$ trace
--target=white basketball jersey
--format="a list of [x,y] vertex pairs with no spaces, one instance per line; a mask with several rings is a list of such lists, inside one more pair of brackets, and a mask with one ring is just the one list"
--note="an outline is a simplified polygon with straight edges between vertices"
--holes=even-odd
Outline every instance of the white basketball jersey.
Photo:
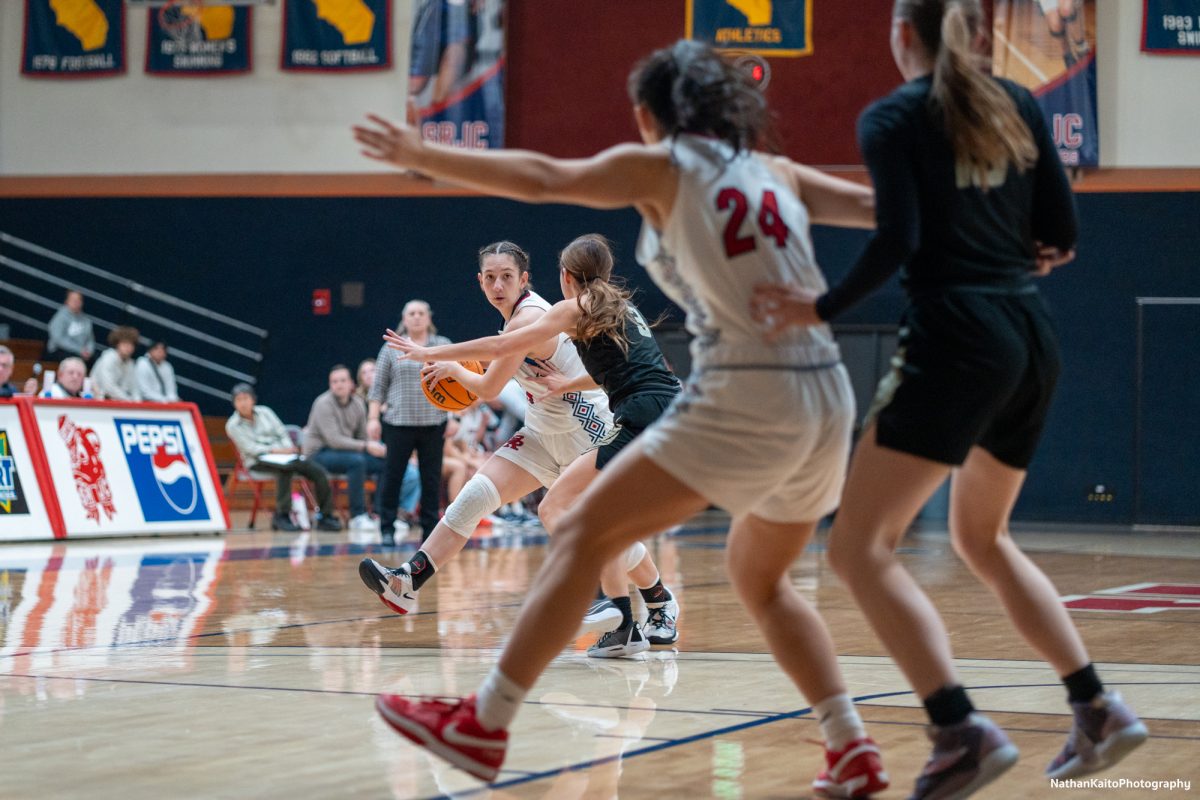
[[823,293],[828,287],[814,259],[807,209],[788,186],[779,179],[759,156],[744,151],[736,155],[723,141],[691,135],[680,135],[661,144],[668,149],[681,175],[673,209],[661,232],[644,223],[636,255],[657,285],[687,313],[686,326],[693,337],[692,358],[701,365],[746,365],[819,366],[839,361],[838,349],[828,325],[792,329],[774,345],[765,344],[761,327],[750,317],[750,299],[756,283],[787,283]]
[[[565,393],[540,400],[533,399],[545,389],[531,379],[546,375],[553,369],[572,379],[586,375],[586,371],[571,340],[561,332],[557,338],[557,348],[549,359],[536,359],[527,355],[514,378],[525,392],[529,404],[525,416],[524,426],[534,432],[552,434],[569,432],[581,427],[595,443],[600,443],[609,432],[614,420],[605,393],[599,389]],[[547,311],[552,306],[536,293],[528,292],[514,307],[512,317],[521,309],[530,306]]]

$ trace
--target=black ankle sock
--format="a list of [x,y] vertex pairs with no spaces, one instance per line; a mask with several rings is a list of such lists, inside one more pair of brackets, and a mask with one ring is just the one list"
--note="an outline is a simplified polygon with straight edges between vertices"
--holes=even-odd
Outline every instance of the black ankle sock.
[[660,577],[653,587],[645,589],[638,588],[645,603],[650,604],[661,604],[670,601],[673,597],[669,590],[663,585]]
[[935,726],[943,727],[963,722],[967,718],[974,708],[964,689],[961,685],[943,687],[924,699],[923,703],[931,721]]
[[612,602],[621,612],[622,616],[621,629],[626,628],[633,623],[631,600],[628,596],[610,598]]
[[420,590],[423,585],[435,574],[436,570],[433,564],[423,550],[418,550],[416,554],[406,563],[407,568],[412,580],[414,590]]
[[1062,680],[1068,691],[1068,700],[1072,703],[1088,703],[1104,691],[1103,685],[1096,672],[1093,664],[1089,663],[1088,665],[1075,672],[1063,677]]

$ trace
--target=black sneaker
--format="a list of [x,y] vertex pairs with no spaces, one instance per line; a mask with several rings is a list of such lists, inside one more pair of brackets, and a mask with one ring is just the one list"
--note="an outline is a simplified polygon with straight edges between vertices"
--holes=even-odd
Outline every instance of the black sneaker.
[[587,650],[587,656],[595,658],[617,658],[635,655],[644,652],[651,646],[642,633],[640,626],[635,621],[630,626],[616,629],[605,634],[592,646]]
[[329,532],[338,532],[342,530],[342,523],[336,516],[330,515],[321,515],[316,522],[315,526],[317,530]]
[[1015,763],[1019,752],[999,727],[982,715],[973,712],[964,722],[941,728],[930,726],[926,732],[933,745],[933,751],[917,781],[915,788],[909,800],[960,800],[969,796],[998,777]]
[[586,612],[576,637],[591,632],[606,633],[619,627],[622,621],[622,613],[611,600],[606,597],[594,600]]
[[288,532],[298,532],[303,530],[300,526],[293,522],[288,515],[280,514],[274,514],[271,520],[271,529],[274,530]]

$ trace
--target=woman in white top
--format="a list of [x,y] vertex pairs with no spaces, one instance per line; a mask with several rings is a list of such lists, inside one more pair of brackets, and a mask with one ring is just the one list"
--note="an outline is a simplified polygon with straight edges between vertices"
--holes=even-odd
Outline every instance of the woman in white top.
[[748,77],[700,42],[682,41],[652,54],[635,68],[628,85],[643,144],[623,144],[586,159],[560,160],[525,151],[464,151],[423,142],[417,130],[376,118],[354,131],[367,156],[486,192],[530,202],[568,202],[596,208],[635,207],[646,222],[638,256],[658,285],[687,312],[687,326],[694,335],[692,376],[674,407],[622,452],[559,523],[556,543],[535,581],[507,648],[477,695],[461,701],[411,702],[394,695],[381,695],[376,707],[393,728],[482,779],[492,780],[503,762],[509,725],[526,693],[574,631],[573,621],[586,605],[602,565],[639,537],[678,524],[716,502],[734,516],[726,552],[731,580],[782,667],[813,706],[825,739],[827,763],[813,785],[820,794],[862,797],[887,786],[877,747],[864,732],[840,674],[831,637],[819,615],[791,584],[787,570],[808,544],[820,519],[835,509],[846,466],[854,411],[852,390],[828,326],[793,330],[769,345],[750,314],[750,297],[757,282],[782,282],[822,290],[826,284],[814,261],[808,227],[811,222],[859,227],[872,225],[872,194],[868,188],[837,180],[790,161],[751,152],[766,130],[766,101]]
[[[573,378],[587,375],[573,344],[562,333],[540,341],[527,351],[494,359],[482,374],[473,373],[456,362],[439,362],[424,368],[423,379],[431,382],[450,376],[486,402],[497,396],[508,381],[515,378],[531,399],[523,425],[465,484],[415,555],[395,569],[368,558],[360,563],[359,574],[365,585],[396,613],[405,614],[416,604],[417,593],[434,574],[460,552],[481,521],[506,503],[518,500],[541,486],[550,487],[564,469],[581,454],[603,442],[614,424],[605,393],[599,389],[562,393],[533,401],[532,394],[544,392],[537,380],[551,373]],[[530,289],[529,257],[518,245],[504,240],[484,247],[479,254],[478,282],[488,300],[504,317],[504,330],[519,330],[539,320],[551,305]]]

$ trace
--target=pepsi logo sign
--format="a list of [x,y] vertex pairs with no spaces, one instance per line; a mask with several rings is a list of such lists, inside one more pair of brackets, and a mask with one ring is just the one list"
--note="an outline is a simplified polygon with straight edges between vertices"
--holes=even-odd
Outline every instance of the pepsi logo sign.
[[146,522],[160,522],[207,519],[208,514],[182,425],[176,421],[116,419],[119,436],[141,504]]

